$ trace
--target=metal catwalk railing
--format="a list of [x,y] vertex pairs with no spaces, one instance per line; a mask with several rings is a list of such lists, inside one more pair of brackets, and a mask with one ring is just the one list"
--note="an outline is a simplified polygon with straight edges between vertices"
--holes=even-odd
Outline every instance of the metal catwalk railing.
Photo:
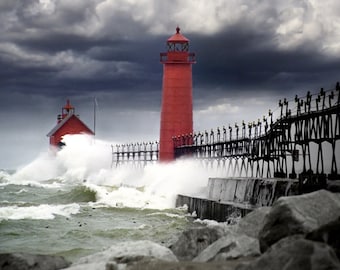
[[156,142],[150,142],[134,143],[117,145],[115,146],[111,145],[112,151],[112,162],[111,167],[120,165],[124,163],[133,163],[136,167],[144,166],[148,163],[152,162],[156,162],[158,160],[159,148],[159,144],[156,140]]
[[217,162],[218,166],[223,166],[235,176],[258,177],[269,177],[296,178],[298,173],[302,175],[316,175],[320,178],[340,179],[337,165],[340,158],[340,121],[339,82],[334,89],[326,91],[322,89],[319,94],[312,95],[308,92],[305,98],[295,97],[293,109],[289,107],[290,103],[286,99],[279,102],[279,118],[273,121],[273,114],[270,110],[268,117],[264,117],[263,120],[246,124],[231,126],[220,129],[178,136],[173,138],[176,158],[187,156],[211,162]]
[[[208,165],[214,163],[234,176],[296,178],[298,174],[307,176],[316,175],[320,178],[340,179],[338,168],[340,160],[340,102],[339,98],[340,86],[338,82],[335,88],[326,91],[322,90],[317,94],[312,95],[308,92],[306,96],[302,98],[296,96],[294,100],[280,100],[277,109],[269,112],[268,116],[250,123],[219,128],[213,130],[177,136],[173,138],[176,159],[185,156],[201,160]],[[112,146],[112,167],[124,163],[131,162],[137,166],[143,166],[150,162],[158,161],[159,147],[159,142],[146,142],[142,143],[135,143]]]

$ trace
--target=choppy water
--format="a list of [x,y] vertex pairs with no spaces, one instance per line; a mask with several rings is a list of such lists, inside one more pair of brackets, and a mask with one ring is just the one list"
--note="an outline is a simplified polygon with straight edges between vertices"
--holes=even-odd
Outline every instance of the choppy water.
[[176,194],[183,193],[195,195],[200,193],[206,187],[208,179],[208,173],[199,166],[189,161],[182,161],[172,164],[163,165],[157,164],[148,166],[142,170],[134,170],[130,168],[110,169],[110,161],[109,146],[104,142],[98,141],[94,144],[91,138],[77,135],[66,138],[67,147],[55,154],[47,153],[42,153],[36,160],[12,173],[0,170],[0,253],[17,251],[44,254],[54,254],[61,255],[72,261],[80,257],[102,250],[122,241],[147,239],[169,246],[184,229],[192,224],[185,210],[174,208]]
[[83,186],[42,187],[15,185],[10,184],[0,187],[0,252],[8,252],[19,251],[44,254],[55,254],[62,255],[71,260],[106,248],[119,241],[147,239],[167,245],[173,241],[179,232],[187,227],[189,223],[185,216],[185,211],[174,209],[165,210],[111,207],[103,204],[96,203],[96,193]]

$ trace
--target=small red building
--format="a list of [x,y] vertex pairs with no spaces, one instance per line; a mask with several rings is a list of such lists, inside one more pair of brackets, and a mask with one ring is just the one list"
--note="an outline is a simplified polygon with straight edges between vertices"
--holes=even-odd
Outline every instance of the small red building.
[[60,147],[64,145],[62,141],[62,137],[67,134],[83,134],[81,133],[87,134],[94,135],[94,132],[85,124],[80,120],[78,115],[75,114],[75,108],[71,105],[68,99],[66,105],[62,109],[62,114],[59,114],[57,120],[57,124],[47,135],[50,139],[50,145]]

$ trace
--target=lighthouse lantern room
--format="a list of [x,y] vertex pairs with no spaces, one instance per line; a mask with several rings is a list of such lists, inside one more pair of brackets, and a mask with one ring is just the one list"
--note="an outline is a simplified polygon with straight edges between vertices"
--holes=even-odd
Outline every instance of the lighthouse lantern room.
[[75,114],[75,108],[71,104],[69,100],[67,100],[66,105],[62,107],[62,113],[58,115],[57,120],[57,124],[47,135],[50,139],[50,145],[60,147],[64,145],[62,141],[62,136],[69,134],[83,134],[81,133],[87,134],[94,135],[94,132],[84,123],[80,120],[79,116]]

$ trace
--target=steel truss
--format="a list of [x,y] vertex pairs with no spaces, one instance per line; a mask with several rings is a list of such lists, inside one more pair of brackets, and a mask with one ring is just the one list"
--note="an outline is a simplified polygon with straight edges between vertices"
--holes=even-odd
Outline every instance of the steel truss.
[[295,97],[293,111],[289,106],[289,102],[285,99],[279,102],[280,115],[278,119],[273,122],[273,115],[270,110],[268,117],[264,117],[262,121],[254,122],[247,125],[243,122],[241,126],[230,127],[214,130],[179,136],[173,138],[176,158],[188,156],[200,159],[206,164],[213,163],[223,167],[233,176],[279,178],[288,178],[296,179],[299,173],[300,178],[306,176],[315,176],[319,179],[340,179],[337,165],[340,158],[340,120],[339,83],[337,83],[336,88],[328,91],[321,90],[317,95],[312,95],[308,92],[305,98]]

